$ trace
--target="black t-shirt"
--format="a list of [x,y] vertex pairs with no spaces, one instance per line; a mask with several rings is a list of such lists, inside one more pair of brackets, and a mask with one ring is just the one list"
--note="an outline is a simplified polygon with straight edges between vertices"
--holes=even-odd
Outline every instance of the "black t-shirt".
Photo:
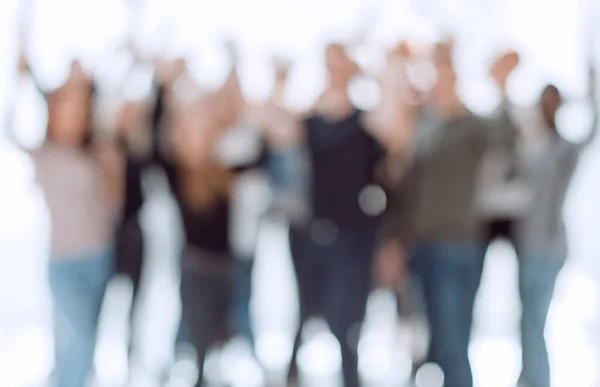
[[335,121],[319,116],[313,116],[307,119],[305,123],[307,132],[307,147],[309,152],[310,172],[310,199],[312,203],[312,216],[315,221],[324,220],[332,223],[339,229],[359,230],[376,227],[378,217],[367,215],[361,206],[361,196],[365,188],[376,183],[375,174],[376,166],[384,156],[384,150],[380,145],[364,128],[361,118],[361,112],[357,110],[346,118]]
[[[167,123],[167,111],[164,105],[165,87],[158,84],[156,103],[152,118],[152,132],[153,148],[151,156],[147,159],[139,160],[128,156],[126,174],[126,193],[124,213],[124,219],[127,220],[137,216],[143,204],[143,198],[141,178],[144,169],[151,165],[158,165],[163,169],[169,182],[169,186],[177,202],[181,215],[186,245],[200,248],[221,255],[228,256],[230,252],[230,225],[231,197],[221,197],[212,207],[202,211],[196,211],[190,208],[186,203],[181,192],[180,181],[180,175],[176,165],[163,152],[161,143]],[[237,174],[255,168],[265,167],[268,155],[264,140],[261,146],[261,151],[257,159],[248,162],[240,166],[232,166],[231,171]]]
[[[185,238],[185,242],[187,246],[199,248],[221,256],[231,257],[230,251],[231,203],[231,197],[225,196],[221,197],[209,208],[201,210],[194,210],[189,207],[182,195],[180,181],[180,174],[176,166],[171,163],[166,162],[163,164],[169,183],[170,187],[178,204],[181,215]],[[259,168],[264,166],[266,159],[266,152],[263,151],[259,159],[242,166],[231,167],[231,171],[235,174],[239,174],[254,168]]]

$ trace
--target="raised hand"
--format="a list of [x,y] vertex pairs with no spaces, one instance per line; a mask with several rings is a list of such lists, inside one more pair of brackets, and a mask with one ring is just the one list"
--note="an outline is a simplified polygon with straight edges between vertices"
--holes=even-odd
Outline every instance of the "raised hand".
[[514,51],[509,51],[503,55],[497,60],[495,61],[490,70],[490,74],[499,87],[503,93],[505,93],[509,77],[518,65],[520,61],[518,53]]
[[18,63],[18,68],[21,73],[25,73],[29,72],[30,67],[29,66],[29,62],[27,57],[25,53],[21,53],[19,56]]

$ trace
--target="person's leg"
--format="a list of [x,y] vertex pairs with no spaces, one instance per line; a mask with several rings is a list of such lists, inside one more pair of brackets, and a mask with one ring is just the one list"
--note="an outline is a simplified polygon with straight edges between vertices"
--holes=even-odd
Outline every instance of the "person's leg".
[[117,248],[116,252],[117,264],[116,272],[124,274],[132,280],[133,290],[133,304],[136,304],[142,272],[144,255],[144,241],[143,232],[140,224],[137,219],[130,219],[125,222],[119,229],[117,233]]
[[358,360],[357,349],[360,329],[360,325],[364,318],[368,296],[371,286],[372,260],[374,248],[374,241],[363,235],[341,235],[329,251],[326,282],[325,288],[323,312],[333,334],[339,342],[341,351],[342,363],[342,370],[345,387],[357,387],[361,384],[358,372]]
[[310,316],[316,312],[317,299],[314,297],[320,295],[320,286],[319,281],[322,274],[316,271],[314,265],[315,260],[313,248],[310,240],[304,233],[296,232],[290,230],[290,235],[289,240],[291,256],[297,283],[299,308],[299,325],[294,340],[290,362],[290,367],[288,373],[288,383],[298,378],[297,357],[299,349],[302,343],[302,330],[305,323]]
[[298,329],[294,338],[294,344],[293,342],[292,352],[290,360],[290,364],[287,377],[288,382],[292,382],[294,380],[298,378],[298,374],[297,357],[299,349],[302,343],[302,331],[305,322],[301,315]]
[[473,387],[473,379],[469,361],[468,352],[474,302],[477,290],[481,279],[482,265],[480,248],[474,244],[466,243],[441,243],[425,245],[419,248],[415,259],[421,260],[421,266],[428,317],[431,329],[430,361],[439,365],[444,373],[446,387]]
[[58,387],[80,387],[85,386],[86,381],[93,368],[93,364],[99,315],[106,286],[112,270],[110,257],[107,253],[88,257],[83,257],[76,261],[57,261],[51,262],[49,270],[51,290],[55,301],[57,311],[56,358],[56,375]]
[[[329,298],[328,303],[329,307],[325,312],[325,316],[332,332],[340,344],[342,363],[342,371],[345,387],[358,387],[360,383],[358,371],[358,358],[357,354],[358,334],[360,330],[360,324],[363,320],[366,303],[366,299],[362,284],[366,281],[359,265],[352,267],[346,266],[337,268],[337,274],[332,275],[328,290],[324,296]],[[357,334],[351,337],[351,333]]]
[[[191,337],[190,330],[187,326],[186,322],[183,315],[183,301],[181,304],[182,311],[175,340],[175,348],[174,352],[176,357],[179,349],[184,347],[189,344],[191,344]],[[183,262],[184,254],[182,253],[179,257],[178,261],[179,265],[178,269],[180,274],[181,280],[183,283]],[[181,293],[183,290],[180,285]]]
[[175,342],[176,352],[177,352],[179,348],[183,347],[191,342],[189,330],[184,320],[183,315],[179,323],[177,333],[175,338]]
[[133,288],[131,312],[129,316],[130,336],[128,346],[128,350],[130,358],[134,349],[134,344],[133,319],[136,311],[139,307],[139,289],[141,280],[144,254],[144,241],[142,227],[136,218],[127,220],[118,228],[116,240],[116,259],[117,265],[116,270],[117,274],[125,274],[130,280]]
[[252,287],[252,273],[254,260],[251,257],[237,260],[235,264],[235,295],[232,324],[234,333],[239,334],[254,345],[254,337],[252,331],[250,317],[250,306]]
[[550,387],[550,369],[544,333],[547,317],[552,298],[557,277],[563,265],[562,261],[546,257],[525,256],[520,264],[519,288],[523,311],[521,324],[522,346],[522,359],[523,365],[521,380],[528,387]]
[[233,285],[229,279],[185,271],[182,272],[181,290],[182,310],[183,320],[189,329],[191,341],[195,348],[197,355],[197,363],[199,375],[196,387],[202,386],[203,378],[204,364],[208,350],[221,338],[221,333],[227,321],[227,317],[232,305]]

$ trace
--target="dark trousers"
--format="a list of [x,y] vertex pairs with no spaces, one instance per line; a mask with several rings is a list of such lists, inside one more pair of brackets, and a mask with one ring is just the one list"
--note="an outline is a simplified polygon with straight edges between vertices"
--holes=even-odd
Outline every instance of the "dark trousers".
[[134,303],[137,298],[141,278],[144,254],[145,254],[143,232],[140,224],[137,218],[132,218],[121,223],[117,229],[116,238],[116,273],[125,275],[132,281],[133,287]]
[[[116,274],[124,275],[129,278],[132,283],[133,288],[132,311],[137,309],[140,284],[141,280],[143,263],[145,251],[144,244],[144,238],[141,226],[137,218],[135,217],[126,220],[121,223],[117,229],[115,250],[116,260],[115,270]],[[130,339],[129,348],[130,353],[132,350],[132,342]],[[131,320],[132,314],[130,317],[130,324]]]
[[184,262],[180,289],[181,295],[183,320],[190,336],[191,341],[197,353],[199,376],[196,386],[201,387],[203,380],[203,367],[208,350],[214,345],[229,338],[229,324],[234,295],[234,282],[233,269],[229,268],[217,271],[199,270],[189,266]]
[[486,227],[486,232],[484,238],[484,249],[481,251],[485,254],[491,243],[498,239],[505,239],[512,244],[515,249],[517,249],[516,236],[515,238],[514,221],[511,219],[507,219],[499,218],[487,222]]
[[[344,383],[346,387],[359,387],[356,349],[358,337],[349,337],[351,330],[363,321],[367,300],[371,287],[372,270],[375,236],[369,232],[340,232],[333,243],[325,245],[317,244],[308,232],[290,232],[290,244],[298,285],[301,317],[300,328],[309,317],[320,315],[325,318],[334,336],[338,339],[341,349]],[[292,358],[292,366],[295,365],[297,351],[300,344],[300,330],[297,335]]]

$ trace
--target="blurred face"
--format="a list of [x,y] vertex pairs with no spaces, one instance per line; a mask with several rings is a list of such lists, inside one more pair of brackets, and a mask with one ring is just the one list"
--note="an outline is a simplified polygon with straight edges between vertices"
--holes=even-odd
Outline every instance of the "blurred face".
[[327,47],[326,54],[326,65],[331,83],[335,86],[345,86],[358,71],[358,67],[348,56],[343,46],[336,44],[332,44]]
[[57,143],[66,146],[78,146],[83,143],[89,129],[90,119],[90,111],[91,97],[88,85],[75,82],[71,82],[64,85],[50,96],[49,101],[49,115],[48,134],[51,139]]
[[180,108],[177,112],[174,131],[173,145],[179,160],[184,166],[190,169],[196,169],[212,159],[215,142],[218,134],[213,124],[214,118],[206,101],[196,101]]
[[562,101],[560,93],[556,87],[552,86],[547,86],[544,90],[541,97],[540,105],[544,121],[548,128],[553,130],[557,128],[555,128],[555,119],[556,113],[561,105]]

